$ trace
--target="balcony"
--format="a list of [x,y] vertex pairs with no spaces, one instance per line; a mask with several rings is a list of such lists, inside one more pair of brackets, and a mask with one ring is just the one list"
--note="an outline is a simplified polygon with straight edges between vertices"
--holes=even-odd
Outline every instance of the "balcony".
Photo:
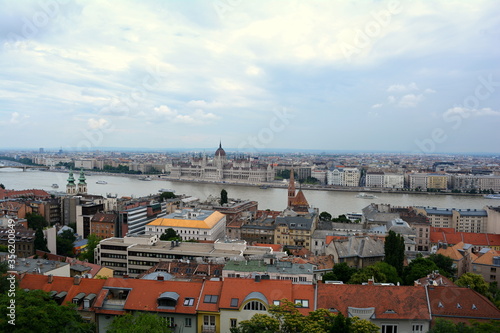
[[215,333],[216,331],[216,326],[214,325],[203,325],[202,328],[202,333]]

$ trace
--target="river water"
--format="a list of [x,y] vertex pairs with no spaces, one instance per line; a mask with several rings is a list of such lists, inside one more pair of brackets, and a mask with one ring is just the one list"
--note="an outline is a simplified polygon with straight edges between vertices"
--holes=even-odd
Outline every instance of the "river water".
[[[86,175],[89,194],[128,196],[138,197],[158,193],[158,189],[172,189],[177,194],[184,194],[194,196],[203,200],[210,195],[219,196],[222,189],[227,190],[229,198],[234,198],[254,200],[259,202],[259,209],[283,210],[286,206],[287,200],[287,188],[274,188],[262,189],[258,187],[223,184],[215,184],[184,182],[174,182],[163,180],[142,181],[132,177],[92,174]],[[361,212],[362,208],[373,202],[378,203],[386,203],[396,206],[432,206],[440,208],[482,209],[485,205],[500,205],[500,200],[487,199],[481,196],[461,196],[393,193],[374,193],[377,197],[373,199],[356,198],[357,192],[304,190],[305,195],[310,205],[318,207],[320,211],[326,211],[335,216],[351,212]],[[58,191],[65,191],[68,173],[40,171],[29,171],[24,172],[20,169],[0,168],[0,183],[4,184],[6,188],[18,190],[35,188],[49,191],[55,191],[50,185],[55,184],[59,185]],[[100,180],[107,181],[105,185],[95,183]],[[74,176],[77,180],[80,172],[74,172]]]

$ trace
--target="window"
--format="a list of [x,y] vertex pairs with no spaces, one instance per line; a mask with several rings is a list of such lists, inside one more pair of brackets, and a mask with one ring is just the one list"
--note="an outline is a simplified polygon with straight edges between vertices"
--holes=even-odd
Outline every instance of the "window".
[[237,319],[231,318],[230,321],[230,327],[232,328],[236,328],[237,326]]
[[298,299],[296,299],[295,302],[294,302],[297,307],[303,307],[307,308],[309,307],[309,303],[308,300]]
[[204,303],[215,303],[213,304],[217,303],[218,297],[218,295],[205,295],[204,299]]
[[424,332],[423,328],[423,324],[412,324],[412,333],[419,333]]
[[194,298],[185,298],[184,301],[184,306],[193,306],[194,302]]
[[191,327],[192,325],[192,318],[185,318],[185,327]]
[[382,327],[382,333],[397,333],[398,331],[398,326],[394,324],[383,324]]
[[231,301],[230,306],[233,307],[238,307],[238,305],[239,299],[237,298],[232,298]]
[[203,322],[205,327],[209,326],[214,327],[215,327],[215,316],[213,315],[204,315],[203,318]]
[[174,327],[174,317],[165,317],[165,321],[168,327]]
[[250,301],[245,305],[244,310],[264,311],[266,311],[267,310],[265,305],[260,302],[256,301]]
[[279,306],[280,304],[280,300],[274,300],[273,303],[275,306]]

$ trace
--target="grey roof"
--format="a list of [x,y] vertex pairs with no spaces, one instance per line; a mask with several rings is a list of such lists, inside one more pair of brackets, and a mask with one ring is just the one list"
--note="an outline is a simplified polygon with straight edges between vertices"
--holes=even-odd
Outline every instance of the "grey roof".
[[250,299],[257,299],[261,301],[266,304],[270,304],[269,303],[267,299],[262,293],[258,292],[251,292],[251,293],[247,295],[243,301],[243,303]]
[[334,245],[339,257],[339,258],[348,257],[377,257],[384,256],[384,245],[383,241],[379,240],[375,240],[369,237],[349,237],[349,240],[342,240],[336,241],[335,239],[332,243]]
[[162,276],[164,279],[165,280],[171,280],[175,277],[174,276],[166,272],[158,271],[157,272],[153,272],[145,275],[145,276],[142,277],[142,279],[151,280],[158,280],[158,276]]
[[301,216],[286,216],[284,217],[277,217],[276,220],[276,224],[283,224],[283,223],[287,225],[289,229],[298,230],[310,230],[312,226],[313,220],[313,218],[308,218]]
[[42,274],[49,272],[57,268],[64,266],[69,265],[69,263],[62,262],[50,260],[40,259],[21,258],[16,260],[16,265],[14,270],[20,274],[25,273],[32,273],[34,272]]
[[453,213],[453,211],[457,211],[460,215],[465,216],[475,216],[484,217],[488,216],[486,210],[478,209],[466,209],[444,208],[428,207],[424,207],[425,210],[427,214],[432,215],[446,215],[451,216]]
[[166,299],[164,298],[172,299],[176,301],[179,299],[180,295],[178,293],[174,292],[164,292],[157,298],[160,299]]

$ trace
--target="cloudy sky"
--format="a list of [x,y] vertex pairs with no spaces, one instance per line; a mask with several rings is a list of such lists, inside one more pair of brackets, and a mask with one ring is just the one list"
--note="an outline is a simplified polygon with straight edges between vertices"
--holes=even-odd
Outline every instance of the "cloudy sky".
[[0,127],[0,147],[74,147],[96,149],[100,147],[213,148],[222,140],[223,146],[240,150],[256,150],[281,148],[413,152],[500,152],[500,8],[496,1],[259,1],[229,0],[181,1],[78,1],[58,0],[18,1],[0,0]]

